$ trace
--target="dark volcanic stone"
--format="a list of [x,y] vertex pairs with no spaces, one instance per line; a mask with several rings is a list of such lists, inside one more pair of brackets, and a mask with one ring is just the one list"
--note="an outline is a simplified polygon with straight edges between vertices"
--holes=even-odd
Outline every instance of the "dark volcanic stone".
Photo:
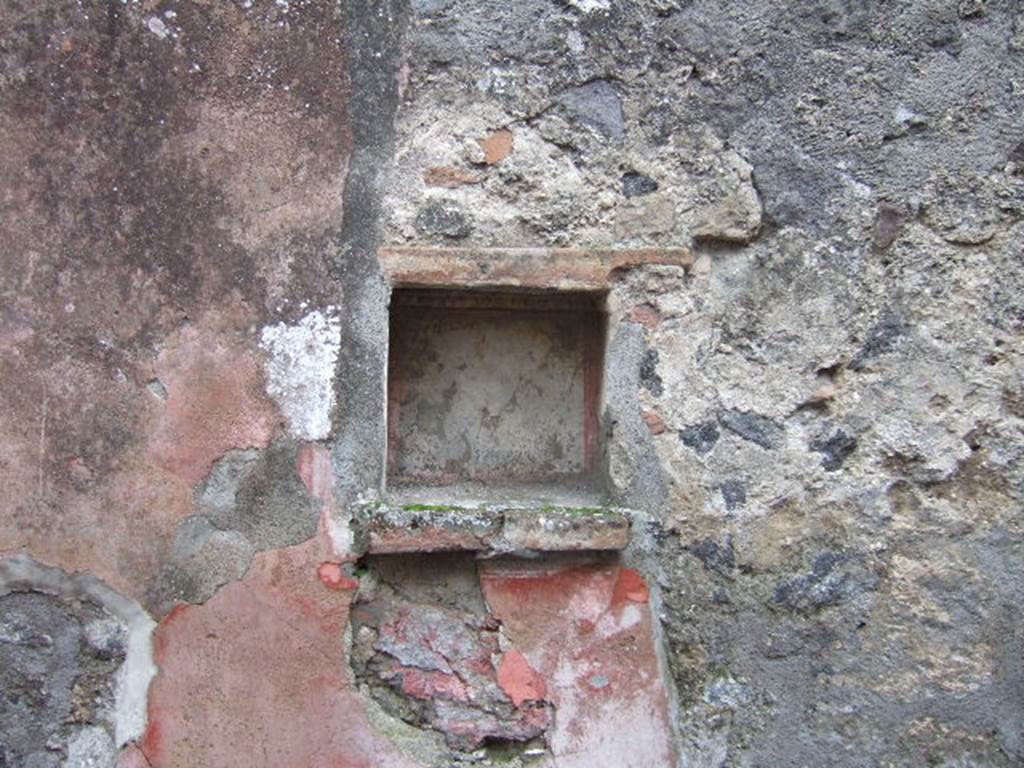
[[838,429],[828,437],[823,437],[810,442],[810,449],[823,454],[822,465],[826,471],[834,471],[840,468],[846,459],[855,449],[857,445],[857,439],[842,429]]
[[657,372],[657,366],[659,359],[659,354],[656,350],[650,349],[646,351],[640,367],[640,380],[642,385],[656,397],[661,396],[663,392],[663,384],[661,379]]
[[909,334],[909,327],[902,316],[898,313],[890,310],[886,312],[876,324],[872,327],[864,344],[849,364],[850,369],[856,371],[862,370],[868,362],[882,355],[894,352],[900,341]]
[[425,234],[442,236],[455,239],[464,238],[471,233],[472,227],[462,212],[451,203],[431,202],[422,208],[416,218],[416,226],[418,230]]
[[719,488],[726,506],[727,510],[732,511],[743,506],[746,501],[746,489],[743,483],[738,480],[727,480],[722,482]]
[[572,118],[616,143],[620,143],[624,136],[624,121],[621,100],[615,88],[607,80],[598,80],[567,90],[559,97],[559,101]]
[[720,413],[719,420],[723,426],[747,441],[752,442],[766,449],[770,449],[777,446],[781,438],[782,430],[780,426],[767,417],[757,414],[731,410]]
[[773,598],[776,603],[794,611],[805,613],[841,603],[865,591],[872,590],[877,586],[878,576],[864,569],[859,557],[828,551],[820,554],[815,558],[810,572],[778,584],[775,588]]
[[735,553],[731,536],[727,536],[722,545],[710,538],[700,540],[688,548],[691,554],[700,559],[703,564],[708,570],[722,575],[726,574],[735,567]]
[[1009,156],[1009,160],[1016,163],[1024,163],[1024,141],[1018,143]]
[[622,177],[622,183],[623,195],[628,198],[647,195],[657,190],[659,187],[658,183],[648,176],[635,172],[627,172]]
[[720,432],[716,422],[711,421],[691,426],[680,431],[679,436],[682,443],[701,455],[707,454],[719,440]]

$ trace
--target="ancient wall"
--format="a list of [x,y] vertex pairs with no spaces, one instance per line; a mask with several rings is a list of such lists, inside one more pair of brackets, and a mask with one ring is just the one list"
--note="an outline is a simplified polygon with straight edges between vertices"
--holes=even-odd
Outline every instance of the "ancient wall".
[[[426,0],[337,3],[317,0],[10,0],[0,10],[0,566],[0,766],[453,766],[822,766],[1017,765],[1024,761],[1024,460],[1024,121],[1024,12],[1014,0],[716,2],[701,0]],[[393,286],[598,294],[608,320],[591,433],[605,497],[588,507],[538,507],[521,494],[483,511],[443,503],[391,505],[387,484],[389,302]]]

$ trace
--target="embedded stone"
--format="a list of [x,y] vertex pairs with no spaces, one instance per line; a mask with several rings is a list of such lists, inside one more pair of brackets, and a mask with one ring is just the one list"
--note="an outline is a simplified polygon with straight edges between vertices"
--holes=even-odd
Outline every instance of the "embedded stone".
[[639,374],[641,385],[656,397],[661,396],[663,391],[663,383],[661,378],[657,372],[657,368],[659,360],[659,352],[655,349],[647,349],[641,362]]
[[569,89],[561,94],[558,99],[570,116],[577,121],[616,143],[621,143],[624,136],[624,122],[621,100],[617,91],[611,83],[605,80],[596,80],[584,85]]
[[723,500],[728,511],[733,511],[743,506],[746,502],[747,497],[746,488],[742,481],[730,479],[722,482],[719,487]]
[[896,240],[902,231],[904,222],[904,213],[901,207],[887,203],[881,203],[878,207],[875,221],[873,241],[874,248],[878,251],[886,251]]
[[763,448],[770,449],[777,447],[783,433],[781,427],[772,420],[762,415],[735,410],[722,411],[718,418],[722,425],[738,436]]
[[513,145],[514,137],[512,131],[507,129],[499,129],[490,134],[487,138],[480,140],[480,144],[484,154],[484,162],[488,165],[494,165],[499,163],[510,155],[513,149]]
[[710,421],[687,427],[681,430],[679,434],[680,440],[683,444],[691,448],[700,455],[708,454],[719,439],[719,430],[716,422]]
[[841,468],[847,457],[856,449],[858,443],[857,438],[842,429],[838,429],[831,434],[811,441],[808,445],[812,450],[822,454],[822,467],[827,471],[835,471]]
[[624,196],[628,198],[641,196],[649,194],[658,190],[659,186],[655,180],[646,175],[636,172],[627,172],[622,177],[622,191]]
[[435,201],[429,203],[422,208],[417,216],[415,221],[417,229],[424,234],[441,236],[454,239],[466,238],[472,232],[472,226],[466,216],[454,203]]

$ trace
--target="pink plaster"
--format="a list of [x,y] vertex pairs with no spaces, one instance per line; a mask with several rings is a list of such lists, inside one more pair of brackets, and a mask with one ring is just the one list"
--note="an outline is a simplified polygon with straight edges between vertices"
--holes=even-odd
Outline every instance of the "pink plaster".
[[179,333],[176,343],[164,350],[157,359],[155,370],[167,394],[163,409],[149,443],[149,455],[154,463],[194,485],[208,473],[212,463],[230,449],[264,447],[270,442],[280,418],[275,407],[264,393],[262,375],[255,352],[233,335],[196,326],[188,326]]
[[125,748],[121,750],[116,763],[115,768],[150,768],[150,765],[144,754],[140,748],[134,744],[128,744]]
[[150,689],[150,723],[142,747],[153,768],[196,766],[246,766],[274,768],[416,768],[416,764],[372,730],[364,715],[363,704],[352,690],[343,641],[352,593],[325,589],[318,574],[317,542],[258,554],[244,580],[227,585],[206,603],[174,610],[156,631],[155,656],[160,670]]

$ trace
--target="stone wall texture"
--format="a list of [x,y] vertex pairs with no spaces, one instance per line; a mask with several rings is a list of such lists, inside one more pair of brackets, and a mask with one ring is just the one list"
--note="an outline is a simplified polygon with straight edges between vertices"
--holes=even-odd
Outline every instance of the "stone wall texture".
[[[521,0],[505,3],[476,0],[6,0],[0,10],[0,766],[447,768],[453,765],[615,768],[676,766],[1015,766],[1024,764],[1024,12],[1017,0]],[[438,264],[429,282],[443,285],[468,258],[476,276],[529,272],[553,289],[573,286],[567,254],[605,254],[608,321],[600,420],[608,502],[631,512],[631,543],[625,552],[476,559],[469,555],[368,556],[355,507],[381,500],[385,465],[388,302],[393,276],[379,252],[420,249]]]

